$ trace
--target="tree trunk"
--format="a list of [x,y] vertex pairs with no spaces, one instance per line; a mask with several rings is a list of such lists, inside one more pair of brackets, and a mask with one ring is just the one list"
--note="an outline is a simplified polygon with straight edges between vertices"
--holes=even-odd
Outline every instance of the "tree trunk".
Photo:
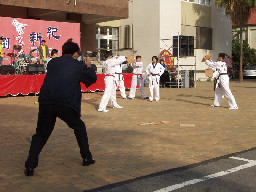
[[239,81],[242,82],[243,80],[243,27],[240,27],[240,64],[239,77]]

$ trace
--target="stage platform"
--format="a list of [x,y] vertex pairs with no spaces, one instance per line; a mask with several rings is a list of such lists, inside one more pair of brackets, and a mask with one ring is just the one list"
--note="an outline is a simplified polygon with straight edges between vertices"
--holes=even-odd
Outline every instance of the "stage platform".
[[[23,95],[36,94],[40,92],[40,89],[45,77],[45,74],[42,74],[38,75],[0,75],[0,96],[6,96],[10,95],[12,96]],[[81,84],[81,92],[87,92],[104,91],[105,86],[104,81],[105,74],[97,74],[97,82],[89,87],[88,88],[83,84]],[[131,88],[132,73],[124,73],[123,75],[124,77],[125,87],[129,89]]]

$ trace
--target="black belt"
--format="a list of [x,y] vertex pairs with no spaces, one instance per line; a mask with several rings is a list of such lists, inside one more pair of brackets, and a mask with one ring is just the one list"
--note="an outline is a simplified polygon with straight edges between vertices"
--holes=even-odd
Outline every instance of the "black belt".
[[151,74],[152,76],[156,76],[160,74]]
[[122,73],[116,73],[114,74],[118,74],[118,79],[119,81],[124,80],[123,76],[121,80],[121,77]]
[[228,73],[222,73],[219,75],[228,75]]

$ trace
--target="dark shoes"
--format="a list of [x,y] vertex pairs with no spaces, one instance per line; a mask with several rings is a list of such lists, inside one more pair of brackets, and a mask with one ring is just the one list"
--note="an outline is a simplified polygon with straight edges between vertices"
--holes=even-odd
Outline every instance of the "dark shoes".
[[[95,163],[95,160],[91,158],[93,157],[88,157],[88,158],[83,159],[83,164],[81,165],[86,166],[88,166]],[[27,176],[33,176],[34,172],[34,169],[32,168],[27,168],[24,170],[24,174]]]
[[144,100],[149,99],[149,97],[145,97],[143,98]]
[[93,157],[88,157],[88,158],[83,159],[83,164],[81,165],[86,166],[88,166],[95,163],[95,160],[91,158]]
[[35,169],[30,168],[26,168],[24,172],[26,176],[33,176],[34,170]]

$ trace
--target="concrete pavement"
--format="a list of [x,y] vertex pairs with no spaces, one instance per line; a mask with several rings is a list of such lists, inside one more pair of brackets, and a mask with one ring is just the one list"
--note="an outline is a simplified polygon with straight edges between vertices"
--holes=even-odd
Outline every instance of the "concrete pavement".
[[[81,166],[82,161],[73,131],[59,119],[51,136],[40,155],[39,167],[35,169],[34,177],[24,177],[24,162],[28,154],[31,137],[35,131],[38,109],[38,104],[32,104],[38,97],[14,97],[0,98],[0,144],[1,148],[0,163],[0,191],[54,191],[61,192],[70,191],[74,192],[88,190],[170,169],[197,163],[228,154],[245,150],[256,146],[255,138],[256,134],[255,124],[256,104],[256,80],[247,80],[242,83],[236,82],[231,82],[230,86],[240,110],[228,110],[227,99],[223,100],[222,108],[210,108],[214,98],[213,82],[198,82],[196,89],[182,89],[168,88],[160,89],[161,99],[157,102],[150,102],[139,98],[139,89],[135,100],[122,100],[118,91],[118,103],[125,109],[115,109],[109,108],[109,113],[98,113],[97,109],[103,92],[83,94],[82,109],[82,117],[86,125],[92,153],[96,161],[94,165],[87,167]],[[154,121],[158,125],[138,125]],[[163,124],[159,121],[170,121],[172,124]],[[149,93],[148,87],[144,89]],[[188,124],[183,126],[180,124]]]

